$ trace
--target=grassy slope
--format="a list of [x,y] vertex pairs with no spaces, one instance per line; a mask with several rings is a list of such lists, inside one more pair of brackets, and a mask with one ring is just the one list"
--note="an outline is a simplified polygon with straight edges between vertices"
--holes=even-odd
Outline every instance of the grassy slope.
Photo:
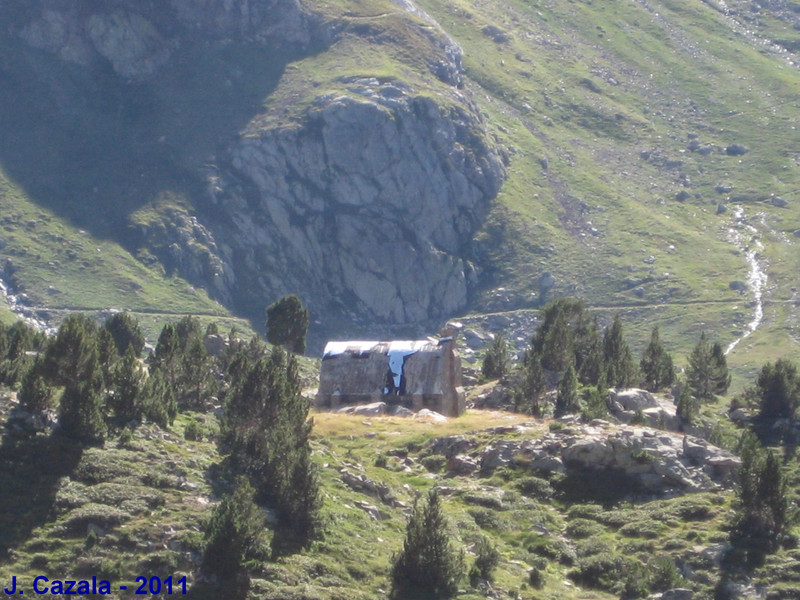
[[225,324],[236,325],[240,331],[250,331],[249,324],[241,319],[231,318],[228,310],[210,299],[203,290],[194,288],[178,277],[166,278],[161,271],[147,269],[116,242],[95,238],[44,208],[36,206],[25,196],[24,192],[0,171],[0,220],[5,247],[0,251],[0,257],[11,260],[19,280],[20,291],[27,295],[29,306],[40,308],[58,318],[69,312],[84,311],[95,314],[111,309],[126,309],[136,314],[149,337],[153,338],[162,324],[186,314],[202,315]]
[[[481,238],[493,253],[497,284],[514,290],[521,299],[538,292],[538,276],[551,271],[558,281],[553,293],[581,295],[593,306],[620,307],[639,316],[630,329],[635,346],[643,344],[654,321],[676,350],[687,351],[702,326],[724,341],[731,340],[751,315],[746,299],[728,288],[729,281],[744,279],[747,269],[743,256],[725,238],[732,214],[715,215],[715,202],[740,202],[749,216],[764,212],[767,228],[788,233],[800,225],[800,207],[794,201],[800,178],[792,149],[798,143],[796,98],[800,85],[798,71],[727,27],[717,13],[701,2],[622,3],[616,2],[506,2],[500,12],[495,2],[421,1],[464,47],[466,72],[475,83],[474,95],[511,155],[510,176]],[[796,240],[765,233],[770,281],[766,326],[731,355],[732,365],[747,370],[751,364],[797,350],[796,311],[787,306],[800,264]],[[706,156],[687,150],[689,133],[715,149]],[[481,31],[491,25],[507,33],[510,40],[500,44]],[[743,143],[750,151],[742,157],[727,156],[722,149],[733,143]],[[772,193],[790,200],[789,208],[775,208],[764,202]],[[718,194],[713,188],[722,182],[734,188],[729,194]],[[638,281],[645,294],[640,299],[632,293]],[[679,203],[676,194],[685,189],[691,196]],[[650,151],[651,160],[642,160],[641,151]],[[642,260],[651,256],[656,259],[652,267]]]
[[[252,597],[319,600],[375,598],[387,589],[391,555],[401,547],[407,512],[347,488],[338,477],[342,466],[388,485],[399,500],[410,506],[415,495],[435,485],[442,487],[455,544],[466,549],[467,564],[472,562],[471,546],[482,535],[489,538],[502,554],[494,585],[501,598],[576,599],[609,599],[617,596],[568,583],[571,562],[593,556],[623,554],[646,562],[655,556],[666,557],[692,569],[694,589],[709,594],[719,574],[704,549],[726,541],[725,523],[730,513],[731,493],[700,494],[641,503],[622,503],[610,509],[588,501],[553,497],[542,479],[537,486],[519,487],[529,475],[524,469],[499,471],[490,478],[445,475],[443,457],[426,459],[426,444],[434,437],[464,433],[482,445],[499,437],[486,429],[524,422],[524,416],[476,411],[441,425],[388,417],[370,418],[325,414],[315,415],[314,450],[321,469],[326,535],[308,551],[273,563],[251,565]],[[214,443],[182,441],[182,430],[194,416],[182,415],[169,433],[149,426],[137,429],[131,442],[121,448],[111,439],[104,448],[76,452],[61,450],[45,470],[40,464],[48,453],[42,438],[27,450],[5,451],[1,475],[6,490],[13,481],[19,489],[16,498],[29,504],[24,519],[0,519],[5,542],[12,546],[10,557],[0,565],[0,578],[5,582],[14,573],[27,586],[35,575],[89,577],[96,574],[119,584],[140,575],[192,574],[202,542],[201,527],[213,502],[213,464],[219,460]],[[790,585],[798,553],[781,550],[760,574],[766,584]],[[535,420],[526,431],[502,434],[504,438],[537,437],[547,430],[547,423]],[[544,574],[544,587],[534,590],[528,582],[528,570],[538,563]],[[374,521],[357,505],[363,501],[378,507],[383,519]],[[412,462],[385,455],[392,449],[407,449]],[[103,526],[98,540],[87,535],[88,522]],[[200,416],[207,434],[215,430],[213,418]],[[13,465],[10,457],[27,452],[23,467]],[[460,598],[482,598],[465,584]],[[385,458],[385,467],[375,463],[379,455]],[[30,488],[35,472],[35,496]]]

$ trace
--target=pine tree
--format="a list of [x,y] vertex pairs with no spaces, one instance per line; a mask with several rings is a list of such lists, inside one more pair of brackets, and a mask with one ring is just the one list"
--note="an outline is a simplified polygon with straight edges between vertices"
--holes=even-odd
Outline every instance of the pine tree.
[[105,439],[106,431],[103,408],[103,399],[100,393],[99,375],[91,379],[77,383],[70,383],[65,389],[61,397],[59,408],[59,422],[62,432],[66,435],[85,444],[94,445],[101,445]]
[[430,491],[424,506],[416,502],[407,526],[403,549],[394,557],[391,574],[392,586],[391,597],[395,600],[430,600],[451,598],[457,593],[459,581],[463,575],[463,556],[451,547],[451,537],[438,493],[435,489]]
[[694,396],[699,399],[713,400],[715,394],[725,394],[730,383],[730,378],[725,357],[721,347],[718,343],[711,345],[704,332],[702,332],[699,340],[692,352],[689,359],[689,367],[687,371],[687,382]]
[[674,383],[675,377],[673,362],[671,357],[660,342],[659,329],[656,325],[652,331],[650,341],[646,349],[640,362],[640,367],[644,388],[652,392],[656,392],[663,388],[671,386]]
[[580,382],[585,385],[596,385],[600,382],[601,378],[605,378],[605,366],[603,363],[603,348],[602,339],[600,335],[597,319],[593,318],[591,324],[586,329],[581,342],[577,345],[578,351],[576,365],[578,372],[578,377]]
[[42,374],[43,366],[43,360],[38,357],[22,379],[21,387],[19,391],[18,396],[21,406],[26,410],[32,413],[40,412],[50,407],[52,400],[53,391],[47,384]]
[[721,395],[726,394],[731,382],[731,376],[728,370],[727,363],[723,348],[719,342],[715,342],[712,346],[711,354],[712,370],[712,382],[714,394]]
[[269,306],[266,311],[267,321],[267,340],[272,344],[282,346],[292,353],[297,354],[303,354],[305,350],[307,329],[309,322],[308,312],[298,297],[294,295],[289,295],[281,298]]
[[[101,377],[97,344],[97,326],[94,321],[83,315],[75,314],[68,316],[62,323],[55,338],[47,349],[44,360],[43,370],[49,382],[56,386],[71,386],[84,385],[88,382],[94,381],[96,377]],[[97,386],[102,389],[103,383],[102,378]]]
[[235,471],[249,475],[257,493],[258,501],[276,509],[281,525],[276,536],[274,549],[279,552],[289,548],[306,546],[318,532],[319,488],[316,468],[312,461],[309,439],[313,421],[308,419],[308,402],[300,395],[300,383],[296,359],[277,346],[267,356],[262,352],[252,361],[245,352],[238,355],[230,365],[242,375],[234,383],[227,400],[225,415],[221,423],[221,447],[230,452],[231,466]]
[[117,362],[111,374],[111,387],[108,402],[114,417],[121,425],[133,420],[141,419],[146,375],[137,358],[134,347],[129,345],[122,359]]
[[556,400],[555,409],[555,414],[556,418],[560,417],[566,414],[574,413],[580,410],[578,399],[578,393],[577,389],[578,385],[577,379],[574,368],[571,364],[567,368],[559,383]]
[[163,428],[171,426],[177,414],[177,403],[172,388],[167,381],[163,371],[155,370],[146,380],[142,396],[141,412],[143,417]]
[[189,339],[187,348],[183,354],[178,373],[176,396],[180,407],[201,411],[205,409],[206,402],[213,396],[216,390],[216,381],[212,367],[213,362],[204,345],[201,337],[196,336]]
[[205,546],[200,570],[205,574],[215,576],[223,583],[227,584],[244,572],[244,564],[247,558],[263,554],[265,524],[260,512],[254,501],[254,491],[246,478],[236,478],[234,492],[223,498],[215,508],[205,530]]
[[505,337],[501,334],[496,334],[493,339],[487,350],[482,364],[481,373],[484,379],[498,379],[503,377],[507,374],[510,359],[509,352],[508,343]]
[[542,398],[546,388],[545,375],[541,363],[541,357],[534,350],[530,349],[524,353],[520,376],[517,384],[513,392],[515,410],[527,412],[536,417],[542,416]]
[[676,408],[676,415],[680,418],[682,427],[685,425],[690,426],[696,423],[699,413],[699,408],[697,399],[692,396],[691,391],[688,385],[682,385],[682,389],[677,401]]
[[140,357],[145,344],[145,337],[139,326],[138,320],[128,312],[119,312],[109,317],[105,322],[103,326],[112,336],[118,356],[124,356],[130,346],[132,347],[135,357]]
[[800,406],[800,375],[795,365],[791,361],[780,359],[774,364],[768,363],[763,366],[757,380],[755,393],[760,411],[760,416],[764,418],[794,418]]
[[619,315],[615,315],[612,324],[605,330],[603,338],[603,361],[606,366],[606,378],[608,385],[618,388],[629,388],[636,379],[636,368],[634,364],[630,348],[624,339],[622,331],[622,325]]

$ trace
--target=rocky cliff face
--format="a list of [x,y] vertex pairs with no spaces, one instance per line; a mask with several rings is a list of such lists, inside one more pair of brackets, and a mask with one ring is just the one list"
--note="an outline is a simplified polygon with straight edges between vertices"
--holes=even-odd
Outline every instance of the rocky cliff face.
[[[318,320],[343,317],[350,323],[410,324],[446,317],[464,308],[477,281],[478,268],[471,260],[470,244],[504,178],[503,159],[463,86],[460,48],[429,15],[407,0],[397,0],[392,18],[406,18],[423,50],[428,73],[411,84],[400,80],[330,75],[334,93],[309,91],[304,109],[290,122],[272,126],[269,112],[250,115],[246,128],[191,168],[206,182],[206,196],[194,198],[190,212],[169,211],[135,226],[141,256],[157,257],[167,268],[208,289],[216,298],[256,316],[273,299],[287,293],[300,294]],[[65,61],[83,66],[110,65],[117,76],[142,86],[160,73],[170,72],[170,62],[183,45],[201,40],[211,45],[238,42],[287,49],[296,56],[337,43],[336,32],[344,27],[334,19],[319,16],[295,0],[171,0],[165,3],[108,0],[104,2],[43,0],[16,23],[18,37],[30,46],[53,53]]]
[[248,292],[272,296],[292,291],[301,293],[319,312],[332,308],[342,309],[351,316],[388,323],[412,323],[449,315],[465,306],[470,289],[476,282],[475,266],[468,261],[467,246],[502,181],[503,168],[499,155],[486,141],[482,125],[468,101],[457,94],[458,104],[445,107],[401,84],[382,84],[374,79],[352,81],[351,94],[319,97],[301,127],[252,131],[229,149],[230,165],[212,176],[214,203],[232,216],[233,226],[225,235],[236,256],[235,270],[248,281]]

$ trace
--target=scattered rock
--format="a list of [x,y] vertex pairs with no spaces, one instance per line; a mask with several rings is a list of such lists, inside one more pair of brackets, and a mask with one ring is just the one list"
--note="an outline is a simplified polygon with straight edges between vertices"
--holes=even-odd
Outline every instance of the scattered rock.
[[714,188],[715,191],[720,194],[727,194],[731,192],[734,188],[732,185],[728,184],[717,184]]
[[745,154],[750,150],[741,144],[736,143],[728,145],[725,149],[725,153],[730,156],[740,156]]
[[379,508],[365,501],[358,500],[354,502],[355,506],[363,510],[368,514],[370,518],[377,521],[381,521],[387,519],[388,515],[380,511]]
[[365,416],[375,416],[382,415],[387,413],[387,404],[384,402],[374,402],[374,403],[359,405],[352,405],[343,407],[335,411],[338,413]]
[[687,200],[692,196],[689,192],[685,190],[681,190],[675,196],[677,201],[682,202],[683,202]]
[[659,405],[654,396],[651,392],[642,389],[632,388],[621,390],[613,390],[611,398],[612,404],[616,402],[620,405],[622,410],[635,411],[658,407]]
[[496,385],[477,396],[473,402],[475,408],[490,408],[495,409],[509,406],[511,402],[510,390],[502,385]]
[[798,229],[794,231],[793,234],[795,237],[800,237],[800,229]]
[[512,38],[508,33],[493,25],[487,25],[481,30],[483,34],[492,39],[496,43],[506,43],[510,42]]
[[428,447],[433,454],[438,454],[450,458],[466,452],[474,447],[474,442],[462,435],[449,436],[436,438],[429,442]]
[[413,415],[413,418],[418,420],[435,423],[440,423],[447,422],[448,418],[443,415],[434,411],[427,409],[422,409]]
[[404,417],[412,417],[414,414],[414,412],[400,405],[395,405],[389,409],[388,414],[393,416]]
[[471,457],[464,455],[452,456],[448,461],[447,466],[447,471],[455,475],[469,475],[477,471],[480,466],[477,460]]
[[723,214],[727,212],[727,207],[725,204],[719,203],[717,206],[716,210],[716,214],[718,215]]
[[778,207],[782,208],[786,208],[789,204],[788,201],[778,196],[773,196],[772,195],[771,200],[772,205]]
[[347,468],[343,468],[339,470],[342,482],[353,490],[378,498],[383,503],[390,506],[397,506],[399,502],[388,486],[384,483],[372,480],[362,474],[358,474],[354,473]]

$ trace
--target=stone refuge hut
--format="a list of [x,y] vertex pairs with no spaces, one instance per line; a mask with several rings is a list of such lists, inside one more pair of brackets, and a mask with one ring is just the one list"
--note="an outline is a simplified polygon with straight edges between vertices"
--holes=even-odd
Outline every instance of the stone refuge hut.
[[461,364],[456,345],[456,335],[461,325],[449,324],[440,333],[440,339],[404,341],[331,341],[325,346],[320,372],[320,383],[316,401],[317,407],[335,410],[343,405],[384,402],[391,407],[400,406],[416,411],[426,408],[448,416],[458,416],[465,411],[465,395],[462,385]]

